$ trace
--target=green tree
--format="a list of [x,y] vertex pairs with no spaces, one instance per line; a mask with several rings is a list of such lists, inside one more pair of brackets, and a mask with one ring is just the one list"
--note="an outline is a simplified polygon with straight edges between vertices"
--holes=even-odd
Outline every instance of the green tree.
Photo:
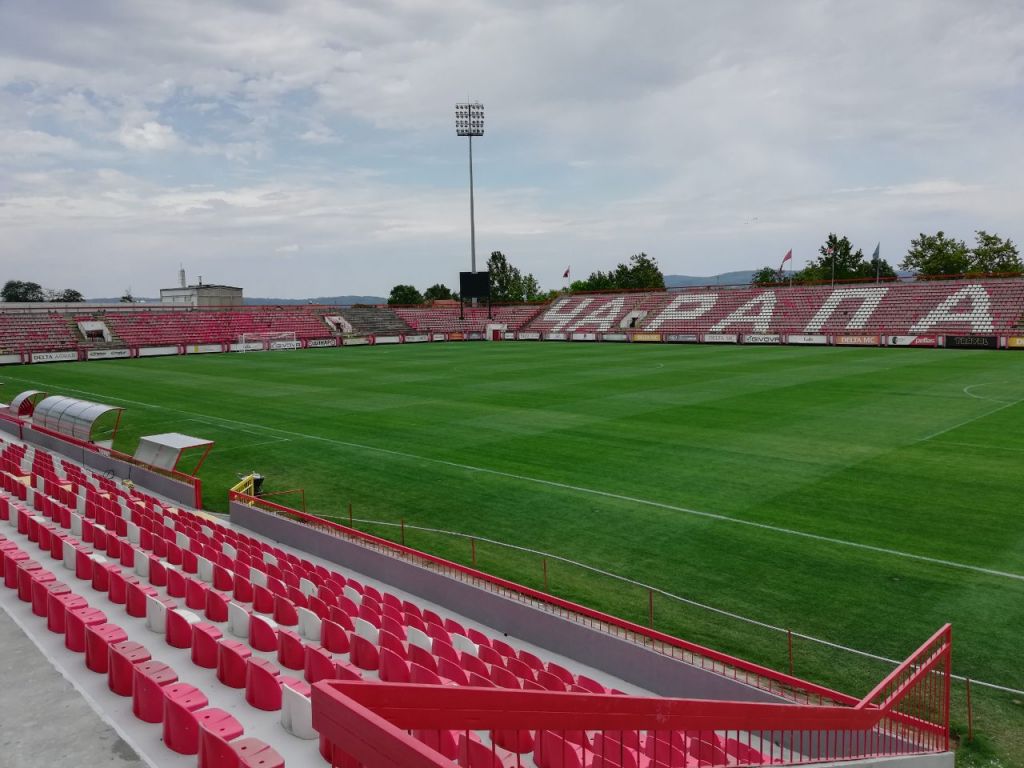
[[38,283],[14,280],[8,280],[0,291],[0,297],[6,302],[38,302],[45,301],[46,297],[42,288]]
[[521,271],[512,265],[501,251],[494,251],[488,260],[487,265],[490,276],[491,298],[492,302],[516,302],[534,300],[541,296],[540,287],[535,277],[531,274],[523,275]]
[[388,300],[388,305],[408,305],[423,304],[424,298],[413,285],[398,284],[392,288]]
[[777,268],[766,266],[753,273],[751,280],[751,285],[759,285],[775,283],[779,282],[781,277],[781,272]]
[[86,301],[84,297],[79,291],[72,289],[65,289],[55,293],[50,300],[54,302],[69,303],[81,302]]
[[425,302],[429,302],[437,300],[451,300],[455,297],[452,291],[445,285],[438,283],[426,289],[423,294],[423,298]]
[[977,230],[976,235],[976,244],[970,253],[970,263],[968,271],[974,272],[997,273],[1018,273],[1024,270],[1016,245],[1008,238],[1004,239],[996,234],[990,234],[983,230]]
[[919,237],[912,240],[910,247],[900,266],[904,269],[926,276],[962,274],[968,270],[971,264],[971,253],[964,241],[947,237],[941,230],[932,236],[921,233]]
[[571,290],[576,291],[622,290],[629,289],[661,289],[665,287],[663,275],[655,259],[642,252],[631,256],[628,262],[618,264],[615,269],[608,272],[596,271],[584,280],[574,281],[571,286]]

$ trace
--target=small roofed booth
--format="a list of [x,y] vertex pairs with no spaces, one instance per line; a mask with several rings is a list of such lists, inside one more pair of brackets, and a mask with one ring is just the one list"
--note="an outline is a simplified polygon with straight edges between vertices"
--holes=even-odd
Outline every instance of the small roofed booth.
[[33,425],[82,441],[87,442],[106,448],[112,448],[124,408],[63,396],[48,396],[36,403],[32,418]]
[[206,459],[215,442],[179,433],[164,433],[141,437],[134,456],[136,460],[148,465],[166,470],[194,476]]
[[27,418],[31,417],[37,404],[46,397],[48,393],[38,390],[28,390],[22,392],[15,397],[9,405],[9,411],[14,415],[23,418]]

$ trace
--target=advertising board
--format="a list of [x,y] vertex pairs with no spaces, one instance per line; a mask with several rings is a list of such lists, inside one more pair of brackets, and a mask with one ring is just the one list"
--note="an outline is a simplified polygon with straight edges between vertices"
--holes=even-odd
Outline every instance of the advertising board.
[[696,343],[700,340],[697,334],[670,333],[668,334],[664,334],[664,341],[671,343]]
[[743,344],[777,344],[781,343],[781,334],[745,334],[743,337]]
[[662,335],[659,333],[634,333],[631,337],[632,342],[662,342]]
[[448,340],[448,335],[445,333],[431,333],[431,341],[436,342],[443,342]]
[[939,345],[939,337],[934,335],[895,335],[886,337],[887,346],[914,347],[935,347]]
[[597,334],[588,332],[575,332],[571,334],[571,340],[576,341],[597,341]]
[[566,333],[558,332],[545,332],[543,338],[546,340],[553,340],[562,341],[567,340],[568,336]]
[[464,340],[465,336],[462,332],[454,332],[447,334],[447,339],[450,341],[460,341]]
[[334,347],[338,346],[338,342],[337,338],[326,338],[322,339],[311,339],[307,341],[307,348],[319,348]]
[[876,335],[838,335],[833,338],[836,345],[847,345],[876,346],[880,344],[880,337]]
[[185,349],[187,354],[200,354],[221,352],[223,347],[219,344],[205,344],[201,345],[187,345]]
[[703,335],[703,343],[732,343],[734,344],[738,342],[738,334],[733,334],[708,333]]
[[342,339],[342,345],[345,346],[366,345],[370,343],[368,338],[364,337],[346,337]]
[[804,334],[791,334],[787,336],[787,344],[817,345],[823,345],[828,343],[828,337],[825,335],[820,335],[816,334],[812,335]]
[[1024,349],[1024,336],[1012,336],[1007,339],[1007,347],[1013,349]]
[[59,362],[74,361],[78,359],[78,355],[77,351],[72,350],[70,351],[40,352],[33,352],[31,355],[31,363]]
[[623,333],[604,333],[600,335],[602,341],[613,342],[627,342],[629,339],[628,335]]
[[0,365],[12,364],[16,364],[21,363],[21,358],[20,354],[8,354],[4,355],[0,355]]
[[950,348],[975,349],[998,349],[998,336],[958,335],[954,336],[948,335],[945,338],[945,347]]
[[102,359],[118,359],[129,358],[131,354],[130,350],[126,349],[104,349],[102,350],[89,350],[87,353],[87,359],[91,360]]
[[487,336],[484,332],[476,331],[471,331],[465,334],[465,340],[486,340]]
[[154,347],[141,347],[138,351],[138,356],[141,357],[157,356],[174,355],[178,354],[178,346],[156,346]]
[[541,336],[540,332],[535,332],[519,331],[516,337],[520,340],[540,340]]
[[297,340],[287,341],[282,340],[280,341],[272,341],[269,346],[269,350],[292,350],[301,348],[301,342]]
[[377,345],[386,344],[397,344],[401,342],[401,336],[376,336],[373,342]]

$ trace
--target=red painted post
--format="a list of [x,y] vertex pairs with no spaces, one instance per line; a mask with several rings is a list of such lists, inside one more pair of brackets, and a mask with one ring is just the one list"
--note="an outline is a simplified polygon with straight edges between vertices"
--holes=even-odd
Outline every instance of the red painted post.
[[793,642],[791,629],[787,629],[788,648],[789,668],[789,673],[791,677],[794,673]]
[[542,559],[544,586],[545,593],[549,591],[548,582],[547,557]]
[[654,626],[654,594],[652,589],[649,589],[649,625],[652,629]]
[[404,518],[400,518],[401,543],[404,547],[405,543],[405,531]]
[[353,526],[353,515],[352,502],[350,501],[348,505],[349,521],[349,527],[352,528]]
[[474,567],[476,566],[476,544],[475,539],[471,539],[471,560]]

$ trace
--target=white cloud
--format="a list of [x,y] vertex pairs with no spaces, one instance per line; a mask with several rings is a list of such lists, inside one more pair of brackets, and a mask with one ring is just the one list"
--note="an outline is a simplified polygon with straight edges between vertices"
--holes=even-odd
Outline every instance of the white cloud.
[[[393,0],[387,4],[304,1],[140,4],[43,0],[5,6],[0,33],[0,221],[5,227],[5,252],[33,259],[39,270],[80,270],[83,287],[104,280],[141,286],[185,250],[272,290],[324,294],[324,281],[380,294],[396,282],[447,280],[469,258],[464,144],[453,137],[452,104],[476,96],[488,106],[487,135],[476,144],[478,251],[500,248],[544,281],[555,285],[569,255],[576,273],[607,267],[640,249],[657,256],[670,272],[706,273],[758,265],[789,249],[810,253],[830,230],[899,250],[919,231],[940,228],[965,236],[982,227],[1019,238],[1024,212],[1024,103],[1024,6],[1013,2],[779,0],[775,2],[534,2]],[[270,241],[288,266],[252,270],[253,254],[266,253]],[[104,259],[105,271],[81,269],[82,249]]]
[[130,150],[166,150],[178,147],[179,141],[173,127],[152,120],[148,120],[140,124],[132,125],[123,125],[118,133],[120,143]]

